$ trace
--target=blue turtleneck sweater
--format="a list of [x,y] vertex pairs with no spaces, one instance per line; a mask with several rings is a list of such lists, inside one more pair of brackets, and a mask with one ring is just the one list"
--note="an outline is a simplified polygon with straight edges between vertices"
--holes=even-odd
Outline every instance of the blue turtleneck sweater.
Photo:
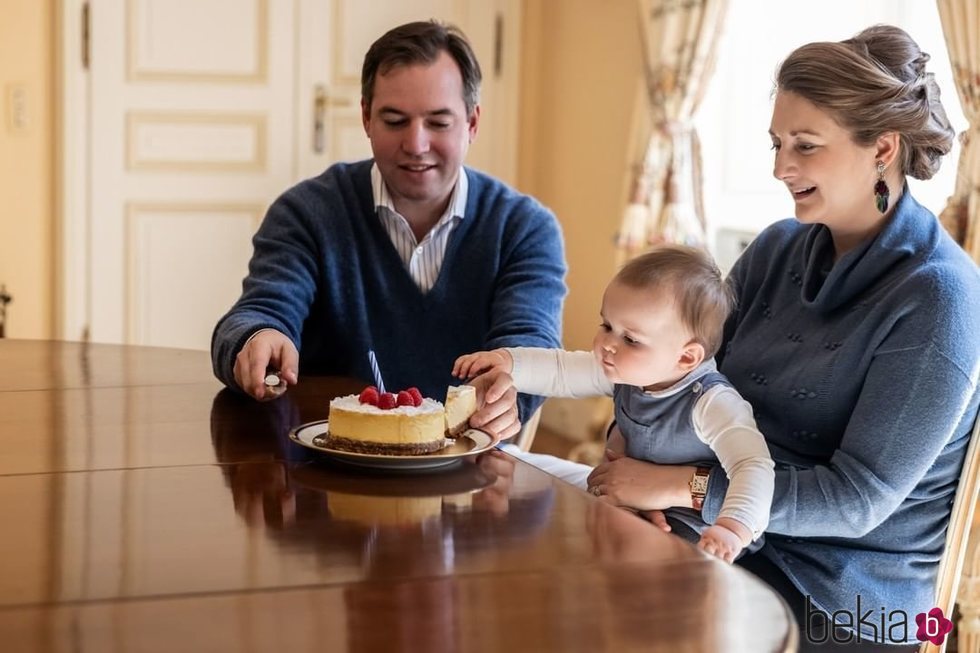
[[[217,324],[212,339],[212,361],[216,377],[234,388],[233,360],[249,336],[261,328],[274,328],[289,336],[300,352],[301,374],[337,374],[372,380],[367,351],[374,349],[388,389],[396,390],[417,386],[425,396],[442,399],[448,385],[459,383],[450,375],[455,358],[464,353],[510,346],[559,347],[565,267],[561,231],[553,214],[536,201],[477,171],[466,169],[469,187],[465,216],[451,232],[439,278],[424,295],[412,279],[374,210],[369,161],[337,165],[287,191],[272,205],[253,240],[254,252],[240,299]],[[538,397],[521,396],[518,403],[523,421],[541,401]]]
[[[752,405],[776,463],[776,483],[770,522],[763,551],[819,609],[854,611],[859,594],[863,611],[873,609],[877,625],[880,611],[905,610],[914,640],[916,614],[932,608],[934,587],[953,497],[978,407],[978,370],[980,366],[980,278],[977,267],[944,231],[934,216],[905,192],[883,231],[834,262],[834,248],[828,228],[785,219],[759,234],[729,275],[739,303],[728,325],[718,367]],[[728,482],[715,469],[704,506],[705,520],[712,523],[721,505]],[[875,635],[865,622],[860,629],[864,638]]]

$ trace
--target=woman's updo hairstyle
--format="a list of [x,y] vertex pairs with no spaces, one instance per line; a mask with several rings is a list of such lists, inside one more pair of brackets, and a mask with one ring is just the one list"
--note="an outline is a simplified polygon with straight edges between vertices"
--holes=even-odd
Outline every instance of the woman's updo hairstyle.
[[900,135],[900,163],[903,174],[919,179],[929,179],[938,171],[942,156],[949,152],[955,135],[940,101],[940,91],[932,73],[926,73],[925,66],[930,58],[904,30],[890,25],[876,25],[864,30],[852,38],[839,42],[815,42],[796,48],[781,65],[777,74],[777,90],[796,93],[832,115],[841,126],[848,130],[856,143],[868,147],[883,133],[893,131]]

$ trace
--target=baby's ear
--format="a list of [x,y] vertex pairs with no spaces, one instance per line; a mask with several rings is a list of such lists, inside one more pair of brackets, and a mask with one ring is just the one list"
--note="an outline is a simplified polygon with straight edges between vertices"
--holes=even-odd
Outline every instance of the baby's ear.
[[705,349],[703,345],[696,341],[690,341],[684,347],[678,360],[678,367],[686,373],[691,371],[699,366],[705,360]]

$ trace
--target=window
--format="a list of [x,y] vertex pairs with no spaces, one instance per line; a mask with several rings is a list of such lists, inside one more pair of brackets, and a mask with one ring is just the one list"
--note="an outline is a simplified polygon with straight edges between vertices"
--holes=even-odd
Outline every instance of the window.
[[[927,68],[936,75],[945,109],[957,133],[967,128],[953,81],[936,3],[917,0],[825,0],[820,3],[786,0],[779,2],[758,2],[754,0],[730,0],[725,32],[720,43],[716,70],[695,121],[702,141],[705,206],[712,241],[721,266],[727,268],[747,234],[755,233],[777,220],[793,215],[793,203],[783,185],[772,177],[773,152],[767,131],[771,114],[771,94],[776,69],[784,57],[796,47],[813,40],[842,40],[875,23],[889,23],[905,29],[932,58]],[[910,178],[910,189],[918,201],[938,215],[953,191],[959,152],[958,142],[934,179],[924,182]]]

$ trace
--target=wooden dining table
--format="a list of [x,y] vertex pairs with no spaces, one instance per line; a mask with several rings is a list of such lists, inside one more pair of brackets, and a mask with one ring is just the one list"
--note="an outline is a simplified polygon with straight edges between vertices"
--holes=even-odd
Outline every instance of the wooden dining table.
[[796,650],[797,627],[780,597],[745,571],[705,555],[690,544],[498,450],[463,457],[437,469],[409,470],[355,466],[291,441],[289,433],[298,426],[327,418],[330,398],[358,391],[365,384],[354,379],[306,377],[277,400],[261,403],[227,389],[213,378],[207,352],[133,346],[0,339],[0,650],[5,652],[368,651],[691,651],[759,652]]

